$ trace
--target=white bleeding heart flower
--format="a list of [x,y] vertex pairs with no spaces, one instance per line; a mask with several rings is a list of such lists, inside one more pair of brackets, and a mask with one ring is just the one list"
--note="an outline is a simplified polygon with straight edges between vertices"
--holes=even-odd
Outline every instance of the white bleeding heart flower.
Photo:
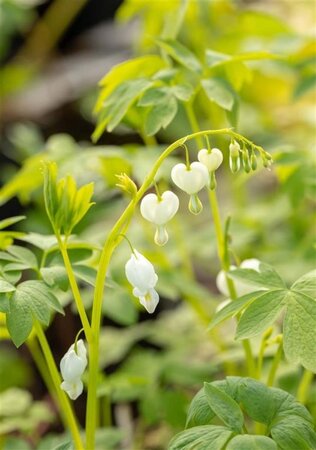
[[143,198],[141,202],[140,209],[142,216],[147,220],[157,225],[163,225],[172,219],[177,212],[179,207],[179,200],[176,194],[170,191],[165,191],[161,196],[160,200],[157,195],[153,193],[148,194]]
[[208,184],[209,177],[207,168],[200,162],[192,162],[189,169],[185,164],[181,163],[174,166],[171,172],[171,177],[173,181],[177,186],[188,194],[192,195],[196,194]]
[[190,212],[194,214],[198,214],[202,211],[203,207],[197,195],[198,192],[206,186],[209,182],[209,174],[207,169],[205,165],[200,162],[192,162],[189,168],[184,164],[180,163],[173,167],[171,173],[171,177],[174,183],[181,189],[185,192],[190,195],[189,208]]
[[81,377],[87,365],[87,352],[83,341],[81,339],[77,341],[77,345],[72,344],[66,353],[61,360],[60,365],[61,374],[64,381],[61,385],[61,388],[66,391],[70,398],[74,400],[81,394],[83,390],[83,386],[81,381]]
[[[227,284],[226,276],[225,271],[221,270],[218,274],[216,280],[216,285],[218,289],[224,296],[229,297],[229,290]],[[254,287],[252,285],[248,284],[244,281],[234,280],[234,284],[237,296],[239,297],[247,294],[254,291]],[[239,268],[245,268],[254,270],[259,271],[260,261],[257,259],[254,258],[245,260],[240,264]],[[236,266],[233,265],[229,267],[231,271],[236,269]]]
[[201,149],[198,153],[198,159],[202,164],[206,166],[209,172],[212,172],[218,169],[221,164],[222,164],[223,160],[223,155],[221,151],[217,148],[214,148],[210,151],[206,149]]
[[129,282],[133,287],[133,295],[139,298],[140,302],[146,309],[149,313],[153,313],[159,301],[159,296],[155,289],[154,289],[158,280],[158,276],[155,272],[154,268],[150,261],[142,255],[135,249],[134,252],[126,263],[125,268],[126,276]]
[[155,242],[159,245],[164,245],[168,240],[168,234],[164,225],[173,218],[178,210],[179,206],[179,199],[173,192],[169,191],[165,191],[159,198],[156,194],[151,193],[146,195],[141,201],[140,210],[143,217],[147,220],[153,223],[157,226],[155,237]]

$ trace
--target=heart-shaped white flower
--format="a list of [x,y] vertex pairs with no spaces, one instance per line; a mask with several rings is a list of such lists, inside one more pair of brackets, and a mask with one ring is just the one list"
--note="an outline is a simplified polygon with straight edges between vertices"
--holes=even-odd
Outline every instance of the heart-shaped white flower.
[[210,153],[207,149],[201,149],[198,153],[198,159],[202,164],[206,166],[209,172],[212,172],[218,169],[218,168],[221,164],[223,160],[223,156],[222,152],[218,149],[217,148],[213,148]]
[[61,384],[61,388],[65,391],[72,400],[74,400],[82,393],[83,389],[83,385],[81,379],[81,377],[87,365],[87,352],[83,341],[81,339],[77,341],[77,345],[73,344],[71,346],[63,357],[60,363],[60,368],[63,381]]
[[190,164],[190,169],[188,169],[186,165],[182,163],[180,163],[174,166],[171,172],[171,177],[173,181],[177,186],[188,194],[193,195],[197,193],[207,185],[209,180],[209,176],[208,171],[204,164],[200,162],[194,162]]
[[172,219],[177,212],[179,207],[179,200],[176,194],[170,191],[165,191],[161,196],[160,200],[157,195],[153,193],[148,194],[143,198],[141,202],[140,209],[142,216],[147,220],[157,225],[163,225]]

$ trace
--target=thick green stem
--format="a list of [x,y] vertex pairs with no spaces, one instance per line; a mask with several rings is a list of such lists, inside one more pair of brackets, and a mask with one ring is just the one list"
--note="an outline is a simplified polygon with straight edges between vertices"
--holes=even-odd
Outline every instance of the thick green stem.
[[309,389],[313,380],[315,374],[309,370],[305,369],[297,391],[297,397],[298,401],[304,404],[306,403],[308,396]]
[[69,281],[78,311],[87,341],[89,342],[92,338],[91,333],[91,329],[90,325],[84,306],[78,286],[72,267],[68,254],[67,248],[65,243],[61,239],[57,233],[57,238],[59,246],[67,273]]
[[56,396],[59,402],[60,412],[64,417],[65,422],[66,422],[73,439],[74,445],[76,450],[84,450],[75,416],[69,400],[64,392],[60,387],[61,381],[60,375],[57,368],[49,345],[42,327],[36,319],[34,322],[34,327],[46,362],[54,387],[56,392]]

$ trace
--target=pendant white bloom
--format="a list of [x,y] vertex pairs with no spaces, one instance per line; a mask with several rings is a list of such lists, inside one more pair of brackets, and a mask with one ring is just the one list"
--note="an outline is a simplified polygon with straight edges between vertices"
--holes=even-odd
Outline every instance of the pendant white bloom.
[[[221,270],[218,274],[216,280],[216,285],[218,289],[224,296],[229,297],[229,291],[226,278],[225,271]],[[237,296],[239,297],[247,294],[255,290],[255,288],[244,281],[234,280],[234,284]],[[239,268],[250,269],[254,270],[259,271],[260,261],[257,259],[254,258],[245,260],[240,264]],[[230,270],[233,270],[237,268],[235,265],[230,266]]]
[[152,193],[148,194],[143,198],[141,202],[140,209],[142,216],[147,220],[153,223],[157,226],[155,237],[155,242],[159,245],[164,245],[168,240],[168,234],[165,228],[165,224],[172,219],[178,210],[179,206],[179,199],[173,192],[169,191],[165,191],[161,196],[160,200],[157,195]]
[[223,161],[223,155],[221,151],[217,148],[213,148],[210,152],[206,149],[201,149],[198,153],[198,159],[202,164],[206,166],[209,172],[213,172],[213,171],[217,170],[222,163]]
[[155,289],[154,289],[158,280],[158,276],[155,272],[154,268],[150,261],[142,255],[135,249],[125,266],[125,270],[126,276],[129,282],[133,287],[133,295],[139,298],[140,303],[142,304],[149,313],[153,313],[159,301],[159,296]]
[[75,344],[72,344],[71,346],[63,357],[60,363],[60,368],[62,377],[64,381],[61,384],[61,388],[66,391],[69,397],[74,400],[82,393],[83,389],[83,385],[81,381],[81,377],[87,365],[87,352],[83,341],[81,339],[77,341],[77,347],[75,350]]
[[190,195],[189,208],[190,212],[194,214],[198,214],[202,211],[203,207],[197,195],[198,192],[206,186],[209,182],[209,174],[207,169],[205,165],[200,162],[192,162],[189,169],[185,164],[181,163],[174,166],[171,172],[171,177],[174,183],[181,189],[185,192]]
[[209,177],[207,168],[200,162],[194,162],[190,164],[190,169],[188,169],[186,165],[182,163],[180,163],[174,166],[171,172],[171,177],[173,181],[177,186],[188,194],[192,195],[196,194],[208,184]]

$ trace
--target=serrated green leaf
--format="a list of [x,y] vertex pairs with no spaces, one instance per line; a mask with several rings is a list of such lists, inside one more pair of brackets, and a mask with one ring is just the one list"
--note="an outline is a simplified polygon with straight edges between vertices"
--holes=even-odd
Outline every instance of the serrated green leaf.
[[29,243],[40,249],[45,250],[47,250],[54,246],[57,246],[57,240],[55,235],[45,235],[37,233],[29,233],[21,238],[19,239],[21,240]]
[[236,339],[243,339],[250,338],[259,334],[266,330],[269,326],[273,324],[276,319],[279,315],[281,311],[285,306],[285,302],[288,291],[280,290],[273,290],[262,295],[250,304],[248,304],[246,309],[239,320],[236,335]]
[[208,403],[204,389],[201,389],[195,396],[192,401],[189,407],[187,418],[186,427],[191,427],[195,426],[206,425],[210,423],[215,416],[214,411],[210,407],[209,403]]
[[[239,378],[237,396],[238,401],[249,417],[251,417],[254,421],[269,425],[272,421],[276,414],[276,411],[280,412],[276,407],[280,404],[276,401],[279,399],[279,393],[282,397],[282,401],[287,400],[286,393],[280,390],[277,392],[258,381],[250,378]],[[292,396],[288,396],[293,400],[296,401]],[[230,382],[230,376],[226,381]],[[285,410],[288,412],[288,408],[285,406]]]
[[169,39],[167,40],[156,40],[156,43],[169,55],[173,58],[179,63],[190,70],[196,72],[200,72],[202,67],[199,61],[193,53],[186,47],[178,42],[174,40]]
[[226,306],[216,313],[210,324],[208,329],[210,330],[225,320],[234,317],[249,305],[256,299],[265,293],[265,291],[255,291],[251,293],[245,295],[233,301],[226,305]]
[[23,344],[28,337],[32,330],[33,321],[31,312],[27,305],[23,304],[17,305],[15,302],[10,305],[10,311],[6,315],[6,322],[9,333],[15,346],[18,347]]
[[286,289],[286,285],[285,284],[279,275],[274,269],[273,267],[260,262],[259,271],[251,269],[245,269],[239,268],[229,271],[229,277],[241,280],[245,280],[249,284],[265,288]]
[[232,431],[227,429],[226,427],[211,425],[206,426],[200,426],[191,428],[176,435],[171,441],[168,446],[168,450],[188,450],[192,449],[201,450],[207,450],[211,448],[213,450],[221,450],[232,434]]
[[200,82],[209,100],[215,103],[225,110],[231,111],[234,105],[235,101],[235,97],[228,85],[223,79],[219,78],[212,78],[208,79],[204,79]]
[[144,127],[146,135],[151,136],[155,134],[162,128],[166,128],[173,119],[177,112],[177,102],[174,97],[170,96],[164,101],[152,107],[145,118],[145,122]]
[[288,298],[288,304],[283,326],[284,342],[284,351],[287,358],[291,363],[300,363],[309,370],[316,372],[316,301],[312,299],[304,294],[300,294],[292,291]]
[[74,266],[73,264],[73,271],[77,278],[78,278],[83,281],[92,286],[95,286],[95,284],[97,272],[94,268],[87,266],[79,264],[75,264]]
[[210,383],[204,383],[204,389],[205,395],[210,407],[223,422],[233,431],[237,433],[241,433],[243,427],[244,421],[243,414],[238,404],[227,394]]
[[227,61],[231,59],[230,55],[229,55],[215,51],[211,49],[207,49],[206,52],[206,64],[208,67],[212,67],[220,62]]
[[314,270],[299,278],[291,287],[291,291],[295,291],[298,293],[304,294],[314,299],[316,299],[316,270]]
[[229,441],[228,445],[226,446],[226,450],[278,450],[277,445],[271,438],[264,436],[249,435],[245,434],[246,435],[241,435],[233,437],[233,439]]
[[15,259],[16,262],[21,262],[25,268],[31,268],[36,269],[38,265],[38,263],[35,255],[29,249],[22,247],[14,245],[11,245],[7,250],[7,252],[11,254]]
[[189,84],[178,84],[171,87],[172,93],[180,100],[185,102],[189,101],[192,96],[194,92],[194,91],[193,87]]

